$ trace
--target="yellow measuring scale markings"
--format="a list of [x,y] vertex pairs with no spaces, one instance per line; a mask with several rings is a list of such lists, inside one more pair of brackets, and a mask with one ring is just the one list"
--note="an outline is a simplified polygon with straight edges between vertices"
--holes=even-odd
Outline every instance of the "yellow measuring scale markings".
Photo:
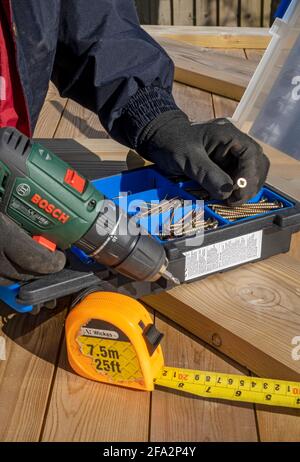
[[209,398],[221,399],[288,407],[300,409],[300,383],[254,377],[193,370],[181,369],[170,367],[164,367],[155,380],[155,384],[165,387],[178,390],[202,397]]
[[201,397],[288,407],[300,409],[300,383],[287,381],[186,369],[165,366],[160,343],[162,336],[155,327],[151,317],[145,307],[135,299],[117,293],[103,292],[94,292],[82,300],[70,313],[66,322],[66,337],[69,362],[74,370],[79,374],[87,378],[101,382],[142,390],[152,391],[155,385],[188,393]]

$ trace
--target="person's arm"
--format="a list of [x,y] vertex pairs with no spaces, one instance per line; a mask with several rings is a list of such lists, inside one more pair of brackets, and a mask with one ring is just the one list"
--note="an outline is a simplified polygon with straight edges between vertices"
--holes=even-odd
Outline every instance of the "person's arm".
[[[131,147],[136,146],[140,133],[150,121],[163,112],[178,109],[171,94],[174,68],[172,61],[165,52],[140,26],[133,0],[63,0],[61,4],[61,19],[57,49],[52,79],[62,95],[71,98],[99,115],[102,124],[111,136],[122,143]],[[125,108],[136,116],[125,115]]]
[[[257,143],[234,127],[229,121],[218,121],[192,126],[187,117],[176,105],[172,95],[173,63],[165,52],[139,25],[133,0],[64,0],[61,4],[61,21],[53,77],[54,82],[63,96],[69,97],[98,114],[102,123],[110,135],[118,141],[136,150],[146,158],[154,162],[167,173],[184,174],[195,180],[211,193],[212,198],[229,199],[236,203],[243,202],[255,195],[265,180],[269,166],[268,160]],[[236,180],[241,176],[247,178],[248,186],[240,191],[235,188]]]

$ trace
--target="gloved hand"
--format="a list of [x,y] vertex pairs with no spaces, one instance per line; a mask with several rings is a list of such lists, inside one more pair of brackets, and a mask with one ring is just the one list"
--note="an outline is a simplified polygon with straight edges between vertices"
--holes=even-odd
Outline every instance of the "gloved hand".
[[61,252],[52,252],[43,247],[32,239],[29,235],[5,215],[0,212],[0,276],[9,279],[21,281],[26,281],[45,274],[58,272],[63,269],[65,262],[65,255]]
[[[196,181],[216,199],[225,200],[229,203],[237,205],[245,202],[257,194],[265,182],[269,168],[269,161],[258,144],[247,135],[238,130],[231,122],[224,118],[210,121],[206,123],[192,125],[181,110],[162,113],[147,126],[142,133],[137,151],[145,158],[153,162],[163,171],[173,175],[184,175]],[[245,178],[247,182],[247,187],[243,189],[238,188],[237,183],[238,178]]]

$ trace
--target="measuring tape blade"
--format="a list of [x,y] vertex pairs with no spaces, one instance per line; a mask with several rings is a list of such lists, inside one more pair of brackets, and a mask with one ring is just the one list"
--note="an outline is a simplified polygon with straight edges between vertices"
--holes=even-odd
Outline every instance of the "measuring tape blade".
[[266,379],[239,375],[210,372],[176,368],[170,367],[164,367],[155,380],[155,384],[164,387],[179,390],[183,392],[206,398],[221,399],[233,401],[245,402],[287,407],[300,409],[300,383],[280,380]]

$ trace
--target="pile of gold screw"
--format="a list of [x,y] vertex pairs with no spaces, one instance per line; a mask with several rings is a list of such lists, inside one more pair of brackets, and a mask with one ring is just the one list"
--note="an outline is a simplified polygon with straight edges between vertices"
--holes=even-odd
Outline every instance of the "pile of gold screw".
[[216,213],[225,219],[229,221],[234,221],[245,218],[249,218],[257,215],[269,212],[273,210],[277,210],[284,207],[283,203],[279,201],[270,202],[265,196],[259,202],[255,203],[248,203],[237,206],[228,206],[221,204],[210,204],[209,207]]
[[181,219],[176,222],[177,223],[172,223],[172,218],[170,226],[164,229],[163,233],[161,233],[160,238],[163,240],[168,240],[176,238],[185,237],[196,234],[204,230],[207,231],[212,230],[218,228],[219,224],[218,220],[214,218],[209,218],[206,220],[204,220],[204,210],[202,209],[197,211],[196,210],[192,210]]

